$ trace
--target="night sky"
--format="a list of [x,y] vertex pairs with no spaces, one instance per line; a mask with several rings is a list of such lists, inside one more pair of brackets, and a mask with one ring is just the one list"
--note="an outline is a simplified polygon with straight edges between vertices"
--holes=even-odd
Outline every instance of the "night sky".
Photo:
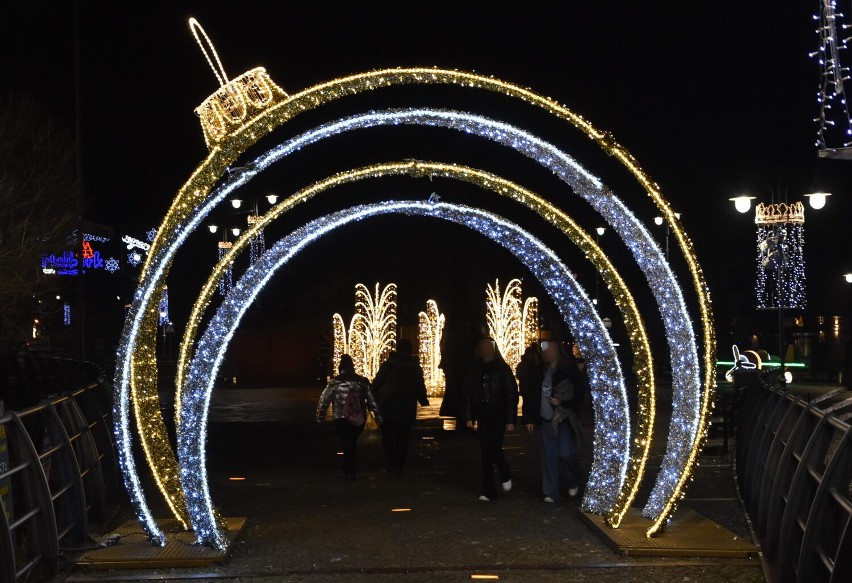
[[[852,162],[818,160],[814,143],[818,66],[807,54],[818,46],[811,15],[819,2],[627,2],[397,3],[390,9],[370,3],[272,2],[150,2],[129,4],[38,0],[5,7],[0,40],[3,88],[31,94],[73,134],[75,127],[75,71],[78,75],[85,218],[104,225],[149,228],[159,222],[176,192],[207,152],[194,110],[218,85],[188,30],[187,17],[196,16],[211,36],[231,77],[260,64],[290,94],[341,75],[391,66],[439,66],[489,74],[531,88],[566,105],[615,136],[661,186],[694,241],[715,297],[720,335],[732,317],[753,315],[754,216],[737,214],[728,198],[747,191],[765,201],[788,193],[791,199],[817,189],[834,193],[823,212],[808,211],[806,224],[810,314],[843,310],[843,273],[852,271],[848,234]],[[472,282],[466,294],[476,298],[485,280],[530,274],[506,253],[463,229],[414,219],[383,218],[331,235],[291,264],[261,301],[291,305],[290,316],[315,300],[321,313],[341,299],[323,289],[350,288],[357,281],[398,280],[402,303],[418,307],[427,296],[449,296],[460,281]],[[392,128],[360,131],[308,148],[254,182],[242,198],[260,197],[272,190],[283,196],[332,172],[374,162],[415,158],[465,163],[500,173],[555,200],[568,201],[568,210],[589,230],[600,222],[558,181],[525,158],[478,139],[439,129]],[[523,126],[562,146],[598,175],[651,224],[656,209],[623,169],[575,131],[558,125],[542,112],[507,98],[459,88],[407,87],[358,96],[301,116],[261,144],[267,147],[334,117],[389,107],[434,106],[471,111]],[[312,217],[365,200],[424,198],[434,190],[446,199],[480,205],[509,216],[555,246],[586,286],[593,286],[593,275],[580,256],[533,215],[451,181],[388,179],[338,190],[298,211],[267,233],[272,241]],[[173,285],[178,315],[215,259],[214,237],[197,232],[174,267],[187,288]],[[609,232],[600,243],[625,265],[624,248]],[[627,267],[627,279],[639,283],[638,269]],[[673,258],[675,268],[686,285],[682,260]],[[241,219],[221,215],[215,221],[225,225]],[[246,160],[263,152],[260,144],[242,159]],[[648,306],[651,295],[640,291],[639,300]],[[75,26],[79,37],[79,56],[75,60]]]

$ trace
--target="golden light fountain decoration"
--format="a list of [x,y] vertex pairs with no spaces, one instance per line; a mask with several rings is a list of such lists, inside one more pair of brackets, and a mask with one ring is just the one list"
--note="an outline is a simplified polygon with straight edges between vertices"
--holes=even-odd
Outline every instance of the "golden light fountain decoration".
[[441,360],[441,344],[445,322],[445,316],[439,310],[435,300],[429,299],[426,303],[426,310],[418,313],[418,321],[419,359],[423,373],[428,396],[443,396],[446,386],[444,371],[440,368]]
[[364,284],[358,283],[355,288],[355,311],[347,331],[343,318],[338,312],[332,316],[334,340],[333,357],[334,372],[338,370],[340,358],[343,354],[349,354],[354,361],[356,373],[371,379],[375,377],[381,364],[385,361],[396,346],[397,310],[397,286],[392,283],[381,289],[379,283],[375,283],[375,294],[371,294],[369,289]]
[[486,317],[489,334],[495,341],[497,348],[505,361],[515,371],[526,348],[539,341],[538,314],[538,301],[536,297],[523,298],[522,283],[519,279],[511,279],[501,294],[499,279],[495,281],[494,286],[487,284],[486,291]]

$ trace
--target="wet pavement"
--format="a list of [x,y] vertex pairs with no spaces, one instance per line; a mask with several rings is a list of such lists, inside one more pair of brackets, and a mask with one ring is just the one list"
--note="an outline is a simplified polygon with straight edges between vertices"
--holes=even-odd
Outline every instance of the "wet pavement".
[[[507,436],[506,447],[516,488],[489,504],[480,503],[477,437],[444,430],[434,405],[414,427],[409,465],[402,477],[385,473],[377,435],[364,434],[359,447],[359,478],[353,483],[343,481],[337,444],[331,424],[315,424],[312,413],[320,389],[231,389],[216,391],[211,408],[208,450],[210,485],[214,501],[225,516],[248,516],[247,526],[235,544],[229,562],[211,569],[73,572],[66,581],[228,581],[383,582],[470,581],[472,575],[498,575],[501,581],[715,581],[764,581],[758,559],[628,558],[614,552],[578,518],[578,500],[548,506],[540,501],[537,438],[519,430]],[[703,456],[696,477],[683,504],[748,539],[750,533],[732,482],[729,455]],[[665,439],[659,439],[649,470],[654,473],[662,456]],[[668,421],[663,410],[660,424],[664,432]],[[586,431],[591,432],[591,416],[585,416]],[[581,467],[588,472],[588,451]],[[164,507],[155,514],[167,516]]]

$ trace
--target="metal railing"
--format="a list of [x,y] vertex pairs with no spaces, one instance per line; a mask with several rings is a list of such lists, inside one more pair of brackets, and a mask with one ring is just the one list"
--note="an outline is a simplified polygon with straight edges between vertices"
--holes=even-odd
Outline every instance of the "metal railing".
[[105,520],[107,502],[116,500],[119,493],[109,402],[109,391],[102,374],[99,378],[82,388],[46,399],[37,405],[16,411],[8,411],[0,415],[0,452],[5,448],[5,463],[0,466],[0,583],[9,583],[36,575],[54,574],[62,545],[78,546],[89,538],[89,523]]
[[770,566],[771,578],[781,582],[852,582],[852,431],[848,420],[852,417],[852,398],[844,398],[844,388],[828,392],[808,401],[766,383],[760,373],[746,371],[747,378],[739,409],[735,469],[741,495]]

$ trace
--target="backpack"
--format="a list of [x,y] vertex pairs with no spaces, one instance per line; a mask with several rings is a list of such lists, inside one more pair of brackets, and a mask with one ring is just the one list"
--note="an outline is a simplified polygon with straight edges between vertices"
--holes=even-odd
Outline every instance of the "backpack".
[[366,418],[360,396],[360,392],[356,386],[348,383],[349,390],[343,405],[343,418],[353,425],[358,426],[364,425]]

